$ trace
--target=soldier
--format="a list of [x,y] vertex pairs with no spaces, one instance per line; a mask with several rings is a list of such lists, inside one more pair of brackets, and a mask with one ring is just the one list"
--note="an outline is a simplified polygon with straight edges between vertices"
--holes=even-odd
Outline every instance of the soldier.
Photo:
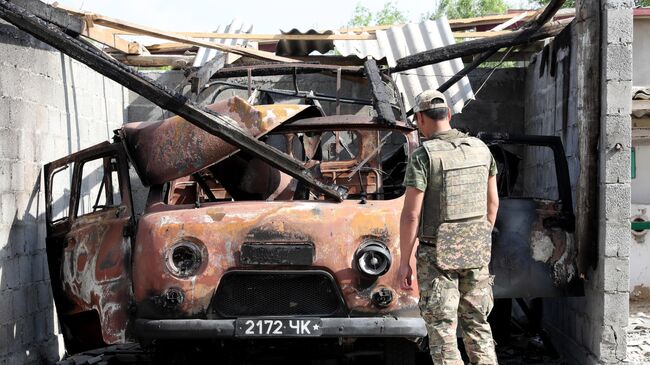
[[435,90],[426,90],[416,97],[414,109],[418,130],[427,139],[413,153],[407,166],[405,179],[406,193],[400,221],[400,246],[401,256],[399,276],[403,289],[410,289],[412,284],[412,253],[417,237],[419,241],[416,261],[420,297],[419,306],[428,330],[430,351],[434,364],[463,364],[456,340],[457,317],[460,322],[463,340],[471,364],[497,364],[491,329],[486,319],[493,306],[492,279],[488,269],[491,251],[491,233],[498,207],[498,198],[496,182],[496,164],[487,146],[477,139],[450,127],[451,112],[442,93]]

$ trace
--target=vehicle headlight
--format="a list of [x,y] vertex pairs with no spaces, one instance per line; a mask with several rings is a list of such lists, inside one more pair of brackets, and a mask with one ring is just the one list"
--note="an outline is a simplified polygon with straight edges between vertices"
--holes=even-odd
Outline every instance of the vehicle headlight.
[[203,261],[203,251],[199,245],[191,241],[183,240],[173,245],[166,251],[165,258],[167,269],[174,275],[180,277],[187,277],[195,275],[200,268]]
[[372,277],[377,277],[383,275],[390,269],[392,258],[389,250],[385,244],[379,241],[374,240],[370,240],[362,243],[357,250],[354,257],[356,268],[365,275]]

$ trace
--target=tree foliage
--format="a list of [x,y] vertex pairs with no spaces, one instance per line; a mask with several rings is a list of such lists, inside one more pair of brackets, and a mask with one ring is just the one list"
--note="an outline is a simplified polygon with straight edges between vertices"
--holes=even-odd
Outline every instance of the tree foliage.
[[431,19],[435,19],[445,15],[451,19],[467,18],[498,14],[502,14],[506,12],[508,7],[504,0],[440,0],[436,9],[429,17]]
[[382,9],[374,13],[368,8],[358,3],[356,6],[352,17],[348,23],[348,26],[360,27],[374,25],[390,25],[404,23],[408,20],[407,19],[403,12],[398,9],[396,5],[392,1],[388,1],[384,5]]

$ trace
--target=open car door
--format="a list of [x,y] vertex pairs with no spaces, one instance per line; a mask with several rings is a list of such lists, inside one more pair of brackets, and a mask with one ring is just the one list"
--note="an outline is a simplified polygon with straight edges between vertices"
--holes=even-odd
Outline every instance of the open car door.
[[131,270],[131,236],[134,231],[134,218],[130,188],[127,157],[121,144],[105,142],[47,164],[44,169],[46,197],[47,241],[48,264],[59,319],[68,350],[73,352],[108,344],[124,342],[129,322],[129,305],[132,301]]

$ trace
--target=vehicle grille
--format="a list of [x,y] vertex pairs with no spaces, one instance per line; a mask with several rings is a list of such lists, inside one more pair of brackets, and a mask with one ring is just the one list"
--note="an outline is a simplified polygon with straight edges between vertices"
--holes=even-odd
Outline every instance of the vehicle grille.
[[230,271],[223,276],[213,300],[212,310],[222,317],[269,316],[298,315],[321,316],[330,316],[336,314],[342,310],[344,305],[342,298],[333,277],[325,271],[245,271]]

